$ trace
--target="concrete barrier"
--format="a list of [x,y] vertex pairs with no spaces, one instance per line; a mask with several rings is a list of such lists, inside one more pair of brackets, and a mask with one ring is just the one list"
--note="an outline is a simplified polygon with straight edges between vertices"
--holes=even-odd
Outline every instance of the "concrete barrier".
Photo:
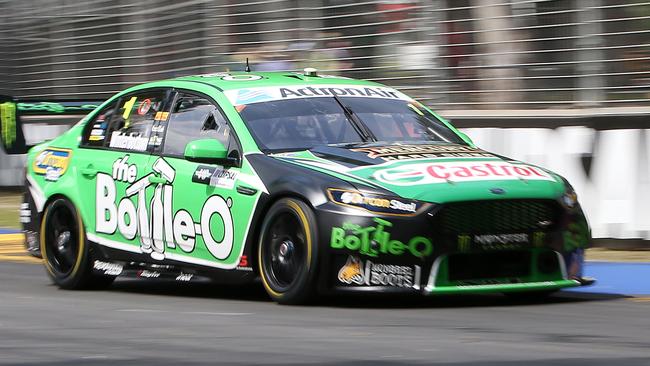
[[[650,240],[650,131],[642,128],[650,120],[648,109],[638,109],[619,111],[628,113],[628,118],[600,110],[593,110],[585,114],[563,111],[541,111],[539,116],[530,115],[532,111],[526,111],[528,118],[514,111],[467,112],[455,111],[442,114],[452,117],[455,125],[468,127],[460,129],[469,135],[479,147],[492,152],[545,167],[565,176],[574,186],[592,227],[594,238],[605,238]],[[19,186],[23,184],[24,156],[7,156],[0,150],[0,186]],[[69,124],[63,124],[59,121],[55,124],[39,122],[37,118],[29,122],[25,131],[28,143],[34,143],[55,137],[69,128]],[[526,128],[508,128],[517,125],[517,121],[524,123]],[[499,126],[507,128],[482,127],[484,126]],[[636,128],[620,129],[627,126]]]
[[574,186],[592,227],[594,238],[650,239],[650,134],[647,129],[607,130],[598,131],[589,127],[571,126],[554,129],[528,128],[473,128],[461,129],[466,133],[483,149],[548,168],[566,177]]

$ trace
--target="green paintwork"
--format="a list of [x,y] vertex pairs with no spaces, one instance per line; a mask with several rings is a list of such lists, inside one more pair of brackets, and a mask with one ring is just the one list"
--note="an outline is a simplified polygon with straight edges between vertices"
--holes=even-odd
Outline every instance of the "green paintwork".
[[187,144],[184,154],[185,158],[191,161],[213,160],[225,159],[227,156],[227,149],[221,142],[215,139],[204,139],[193,141]]
[[[131,238],[128,229],[134,222],[125,219],[118,223],[114,232],[97,230],[98,225],[111,226],[107,223],[115,212],[133,212],[138,209],[146,211],[147,224],[158,219],[160,214],[169,211],[183,233],[172,240],[164,236],[166,258],[204,266],[230,269],[237,268],[250,228],[252,214],[261,195],[268,191],[245,156],[262,153],[235,108],[223,92],[229,90],[278,86],[343,85],[383,86],[375,83],[342,78],[314,77],[285,73],[232,73],[234,80],[223,80],[224,74],[185,77],[148,83],[130,88],[109,99],[65,133],[53,140],[36,146],[29,151],[27,159],[27,174],[46,200],[57,195],[66,196],[78,207],[86,230],[92,240],[108,246],[132,252],[140,252],[143,247],[138,238]],[[100,109],[126,94],[151,88],[172,88],[203,93],[216,101],[231,124],[244,153],[241,166],[226,169],[232,178],[232,185],[215,186],[193,182],[192,177],[200,164],[177,157],[162,157],[136,151],[120,151],[79,147],[81,135],[86,123],[94,118]],[[336,177],[358,187],[383,188],[405,198],[436,203],[444,202],[494,199],[533,198],[558,199],[565,190],[563,180],[549,171],[544,171],[550,178],[545,180],[499,179],[451,183],[419,184],[415,181],[408,184],[394,184],[378,179],[386,169],[389,175],[396,170],[412,169],[415,164],[504,162],[499,157],[422,159],[387,162],[383,164],[349,168],[306,151],[274,155],[278,159]],[[359,253],[370,256],[379,254],[424,256],[432,252],[433,244],[425,237],[414,237],[407,244],[390,239],[390,222],[375,217],[376,226],[363,228],[359,227],[323,228],[332,233],[330,245],[333,249],[358,245]],[[69,167],[55,182],[46,179],[46,175],[35,173],[33,161],[46,148],[70,149]],[[549,279],[540,284],[516,284],[475,287],[472,292],[550,289],[577,285],[575,281]],[[190,158],[225,158],[223,146],[215,146],[216,140],[200,140],[188,145],[185,155]],[[52,104],[31,105],[23,103],[17,107],[25,111],[43,110],[62,113],[69,110]],[[153,172],[158,163],[167,166],[175,172],[173,182]],[[208,204],[230,211],[230,219],[219,213],[204,218],[203,211]],[[142,196],[135,194],[127,196],[127,189],[140,180],[147,186]],[[469,288],[447,286],[429,291],[433,293],[467,292]],[[257,191],[252,195],[236,194],[235,187],[241,183]],[[371,233],[380,245],[379,252],[373,252],[368,243]],[[221,251],[223,241],[232,241],[231,251]],[[507,192],[500,196],[489,192],[495,186]],[[165,189],[172,190],[171,198],[160,198]],[[440,116],[441,121],[454,131],[459,132]],[[460,134],[464,141],[473,146],[469,137]],[[258,80],[242,80],[255,74]],[[117,165],[122,166],[119,175],[115,173]],[[212,246],[207,242],[206,235],[210,235]],[[109,196],[113,186],[116,197]],[[232,226],[227,223],[231,218]]]
[[431,288],[426,288],[424,293],[431,295],[443,295],[466,294],[506,293],[512,292],[531,291],[553,291],[565,288],[582,286],[580,282],[575,280],[555,280],[553,281],[509,284],[479,285],[471,286],[455,286]]

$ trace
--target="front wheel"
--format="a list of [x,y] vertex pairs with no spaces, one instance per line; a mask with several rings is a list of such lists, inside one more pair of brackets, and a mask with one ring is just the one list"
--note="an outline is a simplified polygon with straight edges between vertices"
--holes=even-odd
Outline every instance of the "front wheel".
[[77,289],[100,288],[110,285],[115,278],[111,276],[104,276],[93,274],[92,265],[87,241],[85,235],[83,223],[74,205],[66,199],[58,198],[46,207],[41,224],[40,236],[41,242],[41,251],[47,271],[55,284],[64,289]]
[[272,205],[263,221],[258,249],[258,268],[264,286],[267,292],[274,301],[283,304],[299,304],[307,302],[315,293],[316,271],[317,258],[318,254],[316,241],[317,235],[316,220],[313,212],[307,204],[299,200],[290,198],[283,198]]

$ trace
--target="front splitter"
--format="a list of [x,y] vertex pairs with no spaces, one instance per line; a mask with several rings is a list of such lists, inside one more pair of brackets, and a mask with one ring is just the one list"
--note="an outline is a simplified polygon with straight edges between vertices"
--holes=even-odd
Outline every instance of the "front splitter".
[[532,291],[553,291],[568,288],[582,286],[587,284],[577,280],[557,280],[553,281],[532,282],[520,283],[494,284],[468,285],[446,286],[437,287],[433,286],[428,286],[424,288],[423,293],[427,295],[440,295],[465,294],[494,293],[523,292]]

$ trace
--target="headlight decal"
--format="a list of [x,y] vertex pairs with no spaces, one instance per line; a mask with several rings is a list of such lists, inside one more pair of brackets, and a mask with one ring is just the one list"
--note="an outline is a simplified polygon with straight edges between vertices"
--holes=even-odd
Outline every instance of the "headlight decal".
[[382,215],[403,216],[416,216],[422,208],[426,205],[425,203],[394,197],[386,196],[378,194],[350,190],[330,188],[326,191],[331,202],[344,206],[351,207]]

